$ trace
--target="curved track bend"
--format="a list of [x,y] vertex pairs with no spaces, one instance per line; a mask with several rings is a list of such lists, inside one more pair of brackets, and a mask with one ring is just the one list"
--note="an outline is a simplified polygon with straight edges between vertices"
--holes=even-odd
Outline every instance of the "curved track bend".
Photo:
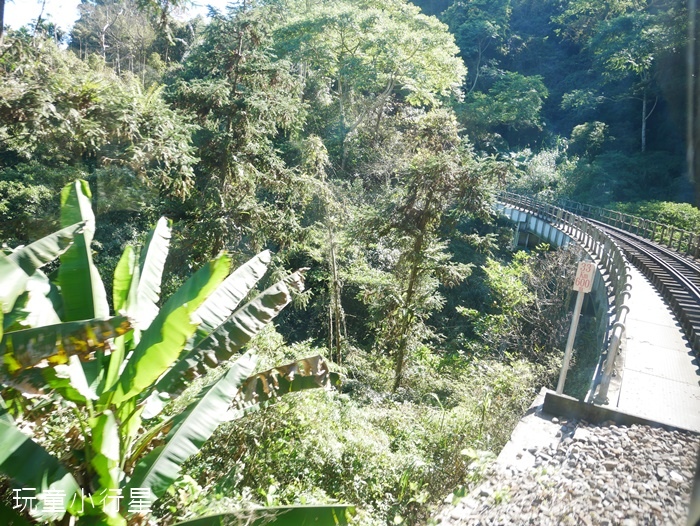
[[694,259],[625,231],[594,220],[588,219],[615,240],[624,251],[628,259],[640,269],[657,288],[674,311],[696,355],[700,357],[700,263]]

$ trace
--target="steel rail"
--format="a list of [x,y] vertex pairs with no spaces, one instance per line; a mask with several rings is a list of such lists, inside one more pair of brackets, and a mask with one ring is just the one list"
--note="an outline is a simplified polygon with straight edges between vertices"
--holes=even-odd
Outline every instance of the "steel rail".
[[678,318],[689,341],[696,355],[700,354],[700,266],[683,255],[652,242],[616,228],[605,226],[603,228],[620,244],[627,255],[654,284],[670,305]]
[[690,257],[700,258],[700,232],[696,231],[699,226],[695,224],[692,231],[687,230],[630,214],[591,205],[579,203],[568,199],[560,199],[556,203],[563,208],[586,218],[597,220],[611,226],[650,240],[656,243],[685,254]]
[[[691,261],[686,260],[683,256],[667,248],[619,229],[600,223],[602,229],[607,232],[612,237],[617,239],[619,243],[624,243],[622,247],[626,252],[631,252],[631,250],[625,250],[624,245],[628,245],[632,249],[644,254],[660,265],[691,293],[700,304],[700,266]],[[683,272],[673,267],[670,263],[677,263],[684,267],[687,271]],[[690,278],[696,278],[697,284]],[[597,221],[591,220],[592,222],[597,223]]]

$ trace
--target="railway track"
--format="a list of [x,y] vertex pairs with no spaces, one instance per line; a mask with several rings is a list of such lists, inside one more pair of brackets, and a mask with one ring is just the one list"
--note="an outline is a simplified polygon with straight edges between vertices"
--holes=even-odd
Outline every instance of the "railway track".
[[697,260],[620,229],[595,220],[588,219],[615,240],[631,262],[641,270],[660,292],[677,317],[696,355],[700,358],[700,265]]

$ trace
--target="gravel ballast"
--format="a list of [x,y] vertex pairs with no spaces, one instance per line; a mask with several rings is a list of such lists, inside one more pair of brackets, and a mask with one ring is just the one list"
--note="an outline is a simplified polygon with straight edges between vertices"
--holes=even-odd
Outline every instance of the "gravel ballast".
[[594,425],[581,421],[554,421],[562,427],[556,444],[525,449],[517,455],[534,455],[534,462],[527,467],[500,466],[490,472],[479,487],[456,505],[445,507],[435,520],[440,525],[616,525],[633,526],[685,524],[700,440],[696,434],[640,425],[623,426],[610,423]]

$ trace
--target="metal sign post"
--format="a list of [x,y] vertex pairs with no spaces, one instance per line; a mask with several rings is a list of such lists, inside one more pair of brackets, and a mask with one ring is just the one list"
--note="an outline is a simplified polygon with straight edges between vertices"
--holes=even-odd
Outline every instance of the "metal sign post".
[[570,329],[566,345],[563,363],[556,391],[557,394],[562,394],[569,366],[579,319],[582,308],[585,293],[589,293],[592,289],[595,270],[595,263],[583,261],[579,263],[574,283],[573,290],[578,291],[577,297]]

